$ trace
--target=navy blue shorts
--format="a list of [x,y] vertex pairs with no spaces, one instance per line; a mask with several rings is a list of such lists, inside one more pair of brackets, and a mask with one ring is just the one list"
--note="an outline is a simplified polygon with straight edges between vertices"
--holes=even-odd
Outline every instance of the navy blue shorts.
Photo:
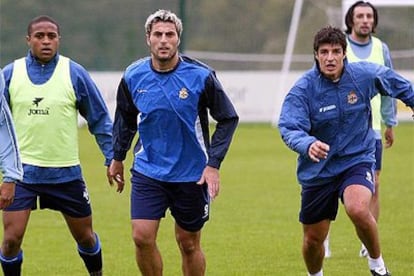
[[37,209],[37,198],[39,198],[40,209],[44,209],[46,208],[59,211],[69,216],[79,218],[90,216],[91,212],[90,200],[86,185],[83,180],[77,180],[59,184],[28,184],[18,183],[16,184],[15,197],[13,203],[4,210],[9,211],[17,211],[30,209],[34,210]]
[[375,157],[376,161],[375,166],[375,170],[381,170],[382,166],[382,157],[383,149],[382,140],[378,139],[376,141]]
[[159,220],[164,217],[169,207],[171,214],[179,226],[187,231],[195,232],[200,230],[209,218],[210,200],[207,189],[207,184],[199,185],[195,182],[183,182],[175,183],[159,181],[145,176],[137,172],[132,170],[131,186],[131,219],[140,219]]
[[368,163],[364,163],[351,167],[339,175],[329,184],[311,187],[302,187],[301,197],[302,195],[301,208],[299,219],[303,224],[313,224],[326,219],[335,220],[338,211],[339,197],[343,202],[343,193],[345,188],[353,184],[361,185],[367,187],[374,194],[374,170],[373,172],[374,164]]

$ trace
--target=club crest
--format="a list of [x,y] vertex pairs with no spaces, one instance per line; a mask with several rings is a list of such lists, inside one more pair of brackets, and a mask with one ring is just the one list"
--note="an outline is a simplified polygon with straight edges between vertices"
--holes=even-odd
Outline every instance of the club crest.
[[351,91],[348,95],[347,97],[349,105],[350,104],[354,104],[358,101],[358,97],[356,93],[353,91]]
[[179,98],[182,99],[186,99],[188,96],[188,92],[186,88],[182,88],[179,92]]

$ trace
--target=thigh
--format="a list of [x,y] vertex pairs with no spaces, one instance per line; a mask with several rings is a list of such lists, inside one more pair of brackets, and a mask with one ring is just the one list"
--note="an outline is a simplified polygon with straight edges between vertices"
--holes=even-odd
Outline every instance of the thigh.
[[195,232],[200,230],[209,217],[210,202],[207,189],[207,184],[199,185],[194,182],[188,182],[186,183],[170,183],[171,190],[172,204],[170,208],[172,216],[174,217],[177,224],[186,231]]
[[132,230],[132,237],[136,245],[140,245],[147,244],[154,245],[156,241],[157,234],[159,227],[160,221],[158,220],[136,219],[133,219],[131,220]]
[[199,248],[200,246],[201,234],[201,230],[199,231],[188,231],[184,229],[177,224],[175,226],[176,242],[180,245],[180,249],[195,248]]
[[366,215],[370,212],[369,207],[370,202],[372,197],[372,192],[366,187],[362,185],[356,185],[351,185],[347,186],[343,194],[343,201],[344,207],[348,215],[352,216],[357,215],[362,215],[360,214]]
[[3,227],[4,232],[3,235],[4,240],[20,240],[23,238],[27,225],[30,215],[31,209],[25,209],[27,210],[13,211],[3,211],[2,215]]
[[315,224],[321,221],[326,220],[335,220],[336,218],[339,203],[338,202],[338,193],[335,182],[331,182],[331,183],[318,186],[310,187],[302,187],[301,200],[301,208],[299,216],[299,219],[302,224]]

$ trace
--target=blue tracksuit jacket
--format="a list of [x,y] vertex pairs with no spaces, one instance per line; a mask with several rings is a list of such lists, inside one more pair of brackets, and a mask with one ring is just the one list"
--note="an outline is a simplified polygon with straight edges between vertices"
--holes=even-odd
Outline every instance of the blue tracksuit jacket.
[[[189,182],[198,181],[206,165],[219,168],[229,147],[234,132],[238,122],[238,117],[232,104],[224,92],[213,71],[205,65],[182,55],[178,64],[173,71],[162,73],[153,70],[150,58],[141,59],[129,66],[125,72],[118,89],[113,135],[114,155],[115,160],[124,160],[137,129],[140,135],[134,152],[135,156],[133,169],[147,176],[158,180],[170,182]],[[208,109],[212,118],[218,122],[210,143]]]
[[2,93],[4,89],[5,85],[3,74],[2,70],[0,68],[0,167],[3,177],[3,182],[15,182],[18,180],[22,180],[23,175],[23,171],[19,153],[18,144],[17,142],[11,115],[9,108],[5,99]]
[[[388,95],[401,100],[410,107],[414,107],[414,92],[410,82],[388,67],[366,62],[349,63],[345,59],[343,72],[339,82],[333,82],[322,75],[317,65],[303,75],[290,90],[283,103],[278,125],[282,138],[287,146],[299,154],[297,172],[298,181],[303,186],[311,186],[327,184],[336,176],[345,170],[357,164],[365,162],[374,163],[375,141],[375,136],[370,124],[370,99],[378,92],[384,95]],[[331,146],[327,159],[314,163],[308,156],[308,148],[317,139]]]

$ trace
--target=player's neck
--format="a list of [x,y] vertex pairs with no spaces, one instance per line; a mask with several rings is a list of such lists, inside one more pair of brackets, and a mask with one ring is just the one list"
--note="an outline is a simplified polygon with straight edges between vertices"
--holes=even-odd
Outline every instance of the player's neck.
[[173,70],[177,65],[179,61],[179,59],[178,55],[175,55],[174,57],[170,59],[165,61],[153,59],[152,64],[153,67],[156,71],[161,72],[168,72]]
[[361,44],[365,44],[369,42],[371,38],[371,36],[369,35],[359,35],[354,32],[352,33],[351,33],[350,37],[353,41],[358,43]]

